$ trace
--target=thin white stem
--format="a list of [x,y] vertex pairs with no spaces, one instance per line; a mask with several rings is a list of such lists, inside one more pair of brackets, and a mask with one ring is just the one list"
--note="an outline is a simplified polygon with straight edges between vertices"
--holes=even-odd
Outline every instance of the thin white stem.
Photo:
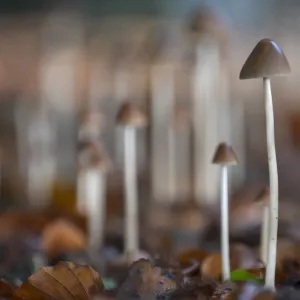
[[273,105],[272,101],[271,86],[269,78],[264,78],[264,96],[265,100],[266,120],[267,149],[268,153],[269,172],[270,184],[270,224],[269,245],[267,263],[266,269],[265,286],[274,290],[275,280],[276,263],[277,245],[278,219],[278,176],[275,145],[274,120]]
[[261,235],[260,248],[261,246],[260,253],[261,259],[265,265],[267,262],[268,253],[269,237],[269,205],[265,205],[263,209],[263,217],[261,229]]
[[170,199],[170,192],[169,185],[165,183],[167,177],[169,181],[169,175],[167,166],[169,162],[168,151],[168,144],[163,142],[167,139],[168,132],[163,129],[170,125],[166,122],[170,121],[165,116],[167,113],[174,110],[175,92],[175,84],[174,80],[175,72],[173,64],[168,64],[164,62],[157,62],[156,64],[150,67],[151,85],[152,98],[151,105],[151,125],[152,123],[151,132],[151,180],[153,199],[162,203]]
[[85,173],[81,173],[79,172],[77,176],[76,191],[76,208],[78,212],[81,212],[86,211],[86,175]]
[[228,207],[228,167],[226,166],[222,166],[221,169],[221,241],[222,263],[222,275],[223,281],[226,281],[230,279],[230,270],[229,237],[229,219],[228,214],[229,216]]
[[168,138],[169,144],[169,164],[168,162],[169,168],[169,175],[170,201],[173,202],[175,201],[176,193],[176,151],[175,146],[176,148],[176,142],[175,131],[172,123],[169,128],[168,134],[169,140]]
[[125,169],[125,196],[126,200],[125,207],[125,253],[129,258],[133,256],[138,251],[139,247],[138,218],[137,188],[136,155],[136,129],[131,127],[126,127],[124,131],[124,135]]
[[219,138],[217,108],[219,104],[217,102],[219,99],[217,85],[219,85],[219,73],[220,69],[219,62],[219,51],[216,45],[210,38],[203,37],[201,41],[197,46],[196,52],[197,58],[194,77],[192,84],[193,94],[193,113],[194,147],[194,178],[195,198],[197,202],[212,204],[217,198],[217,190],[213,188],[214,184],[218,182],[218,174],[209,162],[211,154]]
[[88,218],[89,242],[90,247],[95,250],[99,250],[103,246],[104,236],[105,221],[106,201],[106,182],[104,173],[97,169],[89,169],[85,174],[84,178],[85,186],[85,190]]

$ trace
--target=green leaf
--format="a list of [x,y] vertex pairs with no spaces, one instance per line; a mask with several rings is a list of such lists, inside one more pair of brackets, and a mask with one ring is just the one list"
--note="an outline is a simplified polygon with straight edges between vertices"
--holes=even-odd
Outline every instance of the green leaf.
[[254,275],[247,271],[242,269],[238,269],[231,272],[231,281],[237,282],[235,281],[250,281],[258,283],[258,284],[262,284],[263,282],[261,278],[257,277]]

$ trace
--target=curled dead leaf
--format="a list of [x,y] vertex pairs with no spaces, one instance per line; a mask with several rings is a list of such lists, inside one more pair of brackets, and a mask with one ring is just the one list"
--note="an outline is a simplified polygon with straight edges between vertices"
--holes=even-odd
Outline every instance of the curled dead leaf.
[[84,300],[91,299],[95,295],[103,291],[104,288],[102,280],[97,272],[88,266],[83,266],[68,262],[62,262],[53,267],[44,267],[28,278],[28,280],[22,284],[20,288],[16,290],[12,298],[14,300],[51,300],[69,299],[78,300]]
[[157,296],[162,296],[173,291],[176,287],[176,283],[174,279],[170,278],[167,274],[163,274],[162,269],[159,267],[153,265],[150,261],[145,259],[141,259],[141,260],[134,262],[130,268],[127,279],[125,281],[122,285],[118,293],[117,299],[130,299],[138,294],[141,298],[145,297],[152,298],[154,299]]
[[9,284],[6,282],[2,280],[0,280],[0,298],[9,299],[11,298],[14,292],[14,288]]
[[222,262],[221,255],[218,253],[214,253],[205,258],[201,265],[201,275],[203,279],[208,279],[212,278],[217,279],[221,276],[222,270]]
[[49,224],[44,230],[42,236],[42,243],[44,250],[49,258],[54,258],[64,253],[83,250],[85,249],[87,244],[86,237],[82,230],[72,223],[65,220],[60,219]]
[[199,248],[193,248],[195,249],[190,249],[182,252],[177,255],[177,259],[183,269],[182,272],[184,275],[193,276],[197,275],[199,272],[199,268],[201,264],[202,261],[208,256],[207,252]]
[[199,248],[195,248],[193,249],[189,249],[180,253],[177,255],[177,259],[180,263],[182,265],[190,265],[191,260],[196,260],[200,262],[202,262],[208,255],[209,254],[205,251]]
[[217,287],[214,292],[210,300],[231,300],[235,299],[236,292],[237,290],[237,286],[235,283],[231,282],[225,282]]

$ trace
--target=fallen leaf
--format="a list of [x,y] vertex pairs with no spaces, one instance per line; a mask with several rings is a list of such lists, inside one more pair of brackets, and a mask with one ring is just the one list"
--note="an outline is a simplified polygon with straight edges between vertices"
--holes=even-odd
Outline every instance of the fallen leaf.
[[207,257],[209,253],[199,248],[195,248],[193,249],[189,249],[185,251],[178,254],[176,258],[180,263],[182,265],[190,265],[191,260],[196,260],[200,262],[201,262]]
[[20,288],[16,290],[12,298],[14,300],[47,300],[61,300],[65,300],[69,299],[78,300],[84,300],[91,299],[92,295],[102,292],[104,288],[102,281],[98,273],[89,266],[83,266],[68,262],[62,262],[53,267],[44,267],[29,277],[27,281],[22,284]]
[[222,271],[222,259],[219,253],[213,253],[205,258],[201,265],[201,275],[203,279],[216,279],[220,278]]
[[210,299],[213,300],[231,300],[235,299],[235,293],[237,289],[237,285],[235,283],[231,282],[225,282],[217,286],[217,287],[214,292]]
[[276,299],[276,295],[271,291],[265,290],[263,291],[262,291],[256,294],[252,299],[253,300],[274,300]]
[[161,268],[153,265],[150,261],[145,259],[141,259],[141,260],[134,262],[130,268],[127,279],[125,281],[122,285],[117,295],[117,299],[132,299],[132,297],[136,297],[137,295],[142,299],[156,299],[157,296],[163,296],[170,293],[176,289],[176,282],[166,274],[163,273]]
[[286,262],[288,261],[292,261],[300,263],[299,258],[299,246],[294,242],[288,239],[286,239],[280,238],[282,239],[278,239],[277,247],[276,266],[278,270],[283,271],[286,269]]
[[230,280],[234,282],[243,281],[252,281],[261,284],[263,283],[262,279],[254,275],[250,272],[246,270],[238,269],[233,271],[232,271],[230,275]]
[[[230,266],[231,270],[242,269],[250,269],[260,267],[260,264],[257,257],[253,251],[248,247],[242,244],[236,244],[231,246],[230,251]],[[220,253],[214,253],[207,256],[203,261],[201,265],[201,276],[205,279],[213,278],[216,279],[220,278],[222,271],[222,259]]]
[[0,280],[0,296],[1,298],[10,299],[12,296],[14,292],[14,289],[11,285],[6,282],[2,280]]
[[265,273],[265,268],[257,268],[253,269],[247,269],[248,272],[257,277],[261,279],[264,279]]

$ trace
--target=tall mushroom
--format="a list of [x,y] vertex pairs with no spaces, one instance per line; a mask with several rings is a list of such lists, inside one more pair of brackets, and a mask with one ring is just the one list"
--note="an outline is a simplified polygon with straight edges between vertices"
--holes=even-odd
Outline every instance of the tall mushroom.
[[273,105],[272,100],[270,77],[275,76],[284,75],[290,73],[290,66],[281,48],[273,41],[269,39],[263,39],[258,43],[249,56],[242,68],[240,74],[240,79],[263,78],[264,94],[266,121],[266,126],[267,146],[269,170],[270,186],[270,227],[269,242],[268,259],[266,268],[265,285],[269,288],[274,288],[275,280],[276,259],[277,243],[278,221],[278,176],[275,144],[274,121]]
[[231,146],[225,143],[218,144],[218,146],[214,155],[212,162],[221,166],[221,241],[222,263],[222,278],[224,282],[230,279],[230,271],[229,236],[229,224],[228,201],[228,166],[237,164],[237,158]]
[[[96,145],[101,137],[103,133],[105,124],[103,115],[96,111],[92,111],[86,110],[88,111],[82,111],[79,115],[79,119],[80,123],[78,132],[79,152],[79,158],[80,168],[87,166],[82,164],[81,159],[86,156],[82,155],[85,154],[90,153],[90,147],[92,144]],[[86,193],[90,193],[85,188],[86,184],[84,179],[83,181],[81,172],[79,172],[77,188],[77,197],[76,202],[77,210],[80,211],[86,206]],[[85,165],[88,162],[84,162]],[[101,151],[104,152],[103,148]],[[80,194],[83,193],[83,195]]]
[[268,249],[269,227],[269,207],[270,193],[269,188],[265,187],[264,189],[260,191],[255,200],[257,204],[262,205],[263,207],[263,216],[261,229],[260,240],[260,255],[261,259],[265,265],[267,262]]
[[103,246],[104,238],[106,203],[106,173],[111,167],[111,163],[107,155],[102,148],[99,142],[95,141],[91,141],[82,144],[79,154],[79,172],[78,179],[77,196],[83,199],[79,199],[79,203],[84,204],[88,217],[89,244],[92,250],[98,250]]
[[217,191],[214,187],[218,180],[218,174],[215,169],[210,164],[210,158],[216,144],[222,139],[228,140],[230,131],[228,126],[230,118],[229,113],[224,113],[224,110],[229,111],[227,80],[228,77],[226,64],[227,56],[226,46],[228,37],[225,24],[218,15],[206,6],[201,6],[193,10],[189,24],[189,39],[193,48],[192,63],[194,67],[192,83],[192,105],[193,119],[192,126],[194,142],[193,141],[194,167],[194,191],[196,200],[201,202],[205,201],[211,205],[217,198]]
[[128,103],[123,104],[117,115],[117,123],[124,128],[124,169],[125,202],[125,255],[129,261],[135,256],[139,250],[138,215],[138,197],[137,174],[136,140],[136,130],[147,125],[147,118],[143,111],[135,104],[127,102]]

